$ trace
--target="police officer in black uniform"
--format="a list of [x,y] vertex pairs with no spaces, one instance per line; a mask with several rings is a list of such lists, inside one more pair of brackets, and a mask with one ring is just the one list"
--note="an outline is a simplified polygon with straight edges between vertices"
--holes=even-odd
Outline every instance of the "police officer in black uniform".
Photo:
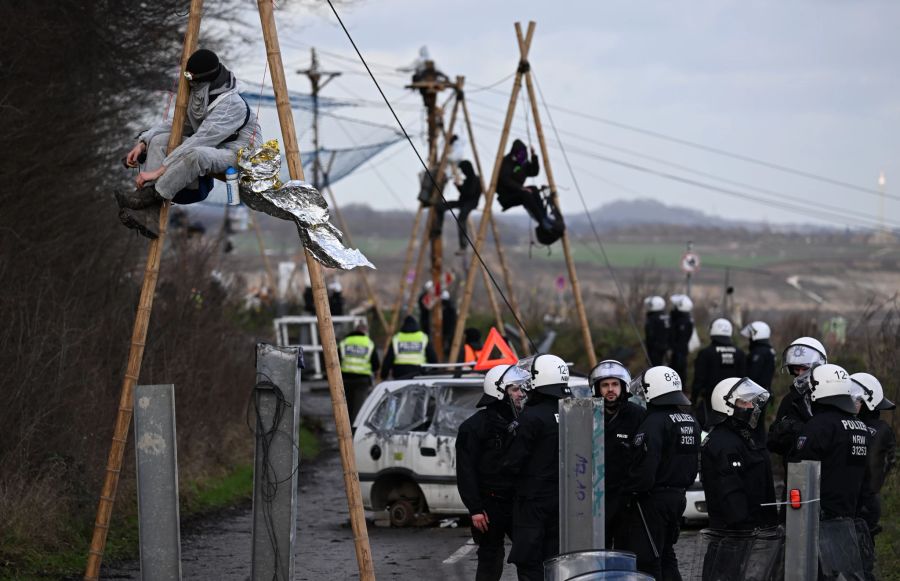
[[669,297],[673,308],[670,312],[670,345],[671,355],[670,359],[671,367],[683,378],[687,378],[687,369],[689,350],[689,343],[694,331],[694,323],[691,313],[693,306],[692,300],[687,295],[677,294]]
[[827,363],[827,357],[824,346],[816,339],[808,337],[801,337],[792,342],[783,352],[782,365],[794,379],[790,389],[780,403],[773,422],[769,429],[766,445],[769,450],[782,456],[782,461],[785,477],[787,473],[786,469],[787,459],[804,425],[812,416],[812,408],[809,392],[809,374],[812,367]]
[[645,343],[651,363],[651,365],[663,365],[669,345],[670,329],[670,322],[669,315],[664,312],[665,306],[665,300],[659,296],[646,297],[644,301],[647,312],[645,324]]
[[[859,507],[867,502],[872,490],[866,476],[867,458],[870,435],[866,424],[855,416],[858,406],[852,395],[854,391],[853,383],[845,370],[837,365],[823,364],[813,368],[810,373],[809,390],[813,413],[812,417],[802,428],[790,456],[790,461],[816,460],[821,462],[820,494],[821,534],[826,534],[830,528],[826,522],[832,519],[845,518],[854,519],[857,515]],[[872,559],[871,539],[867,534],[859,537],[862,560]],[[820,564],[833,556],[820,553]],[[841,571],[846,574],[855,573],[860,571]],[[820,570],[829,570],[824,566],[820,566]]]
[[603,399],[604,406],[605,444],[605,519],[606,545],[608,549],[617,548],[623,541],[625,531],[624,506],[622,500],[621,487],[627,475],[632,459],[632,441],[646,413],[642,407],[628,401],[631,395],[628,391],[628,386],[631,382],[631,377],[628,371],[620,362],[613,360],[603,360],[591,372],[589,377],[594,396]]
[[521,380],[527,376],[519,368],[501,365],[491,369],[485,376],[482,400],[477,404],[481,409],[461,424],[456,441],[456,457],[457,485],[462,499],[470,513],[473,538],[477,545],[478,564],[475,581],[497,581],[502,577],[504,554],[504,537],[512,538],[512,517],[514,493],[513,479],[500,471],[500,464],[507,452],[515,431],[515,421],[525,399]]
[[559,447],[558,400],[570,396],[568,367],[562,359],[553,355],[542,354],[519,362],[519,366],[530,373],[531,379],[525,410],[519,419],[516,435],[502,464],[504,470],[515,475],[516,496],[513,517],[513,543],[508,562],[516,564],[519,581],[543,581],[543,561],[559,553]]
[[766,390],[770,390],[775,371],[776,353],[770,342],[771,330],[767,323],[760,321],[755,321],[742,328],[740,335],[749,339],[749,344],[746,373],[748,378]]
[[711,429],[701,446],[701,477],[706,497],[711,529],[750,530],[757,528],[775,526],[777,522],[777,512],[774,506],[761,506],[775,502],[774,484],[771,463],[767,450],[754,439],[753,434],[770,394],[750,378],[726,378],[715,387],[711,396]]
[[681,581],[677,559],[673,548],[679,537],[681,517],[686,506],[685,490],[694,482],[697,474],[701,432],[699,424],[695,418],[678,406],[687,406],[691,403],[683,393],[681,379],[673,369],[662,365],[648,370],[632,382],[631,392],[647,402],[647,414],[633,440],[634,460],[622,488],[623,494],[630,496],[627,516],[628,526],[623,549],[636,553],[638,570],[653,575],[656,579]]
[[694,377],[691,393],[691,399],[701,424],[707,425],[710,414],[709,398],[714,387],[721,381],[729,377],[744,377],[746,365],[744,352],[734,345],[732,338],[733,329],[732,324],[726,319],[720,318],[713,321],[710,327],[711,344],[700,350],[695,361]]

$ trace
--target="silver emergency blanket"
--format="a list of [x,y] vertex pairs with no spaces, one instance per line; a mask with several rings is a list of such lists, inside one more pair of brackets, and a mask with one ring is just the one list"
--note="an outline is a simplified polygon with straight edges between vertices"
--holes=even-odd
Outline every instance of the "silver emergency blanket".
[[304,246],[316,260],[326,267],[347,270],[360,266],[375,267],[359,250],[346,248],[342,241],[342,233],[329,222],[329,214],[327,202],[318,190],[306,182],[293,180],[283,184],[278,176],[281,160],[277,140],[272,140],[252,149],[241,150],[239,157],[241,200],[251,209],[279,218],[295,222],[299,235]]

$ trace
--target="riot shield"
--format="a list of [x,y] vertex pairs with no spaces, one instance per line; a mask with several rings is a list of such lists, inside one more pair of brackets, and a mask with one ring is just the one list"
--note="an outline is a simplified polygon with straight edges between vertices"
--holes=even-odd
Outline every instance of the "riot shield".
[[820,521],[819,531],[819,579],[830,580],[864,581],[865,577],[863,571],[859,540],[854,519],[843,517]]
[[565,553],[544,561],[544,581],[564,581],[586,573],[607,572],[636,572],[636,559],[633,553],[621,551],[591,550]]
[[691,581],[737,581],[743,578],[743,573],[747,567],[756,537],[755,530],[738,531],[714,529],[702,529],[699,534],[697,540],[697,547],[691,567]]
[[874,570],[876,557],[875,552],[874,542],[867,524],[864,519],[859,518],[854,519],[855,528],[859,541],[860,553],[865,579],[874,581],[875,577]]
[[783,527],[777,527],[765,528],[757,530],[747,567],[742,578],[745,581],[776,581],[782,578],[784,572],[783,557],[785,537]]

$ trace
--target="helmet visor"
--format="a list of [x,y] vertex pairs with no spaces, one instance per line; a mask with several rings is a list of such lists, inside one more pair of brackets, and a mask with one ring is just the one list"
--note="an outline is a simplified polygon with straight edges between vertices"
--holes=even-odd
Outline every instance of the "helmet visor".
[[803,345],[791,345],[784,350],[782,358],[783,362],[782,368],[785,369],[794,366],[805,367],[809,368],[816,364],[823,364],[826,360],[824,355],[817,350],[811,347]]
[[865,388],[858,382],[851,379],[851,384],[850,395],[858,410],[862,406],[869,394]]
[[511,366],[511,369],[514,368],[523,373],[527,376],[527,382],[521,387],[527,391],[532,389],[531,381],[532,377],[532,371],[535,359],[537,355],[527,357],[519,360],[515,365]]
[[633,401],[642,407],[647,409],[647,394],[645,385],[643,381],[643,373],[635,378],[628,384],[628,390],[633,396]]
[[530,373],[516,366],[510,366],[501,376],[497,382],[497,387],[501,392],[506,393],[509,388],[517,387],[525,391],[529,390],[531,377]]
[[771,394],[755,382],[745,377],[738,382],[731,390],[729,396],[729,401],[736,403],[741,401],[754,406],[763,406],[768,400]]
[[630,374],[627,370],[620,362],[613,360],[607,360],[601,362],[591,371],[589,380],[592,386],[603,379],[614,378],[621,380],[623,387],[628,386],[632,380]]

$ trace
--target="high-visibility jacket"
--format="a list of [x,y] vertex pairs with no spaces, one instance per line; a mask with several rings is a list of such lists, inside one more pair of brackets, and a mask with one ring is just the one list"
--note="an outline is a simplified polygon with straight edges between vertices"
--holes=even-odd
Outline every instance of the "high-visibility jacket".
[[477,361],[481,351],[477,351],[467,344],[464,344],[464,357],[463,362],[470,362]]
[[350,335],[342,340],[338,346],[341,358],[341,372],[346,373],[373,376],[371,360],[375,347],[374,343],[367,335]]
[[394,351],[394,365],[424,365],[426,362],[426,350],[429,338],[422,330],[410,333],[400,332],[394,335],[392,340],[392,344]]

